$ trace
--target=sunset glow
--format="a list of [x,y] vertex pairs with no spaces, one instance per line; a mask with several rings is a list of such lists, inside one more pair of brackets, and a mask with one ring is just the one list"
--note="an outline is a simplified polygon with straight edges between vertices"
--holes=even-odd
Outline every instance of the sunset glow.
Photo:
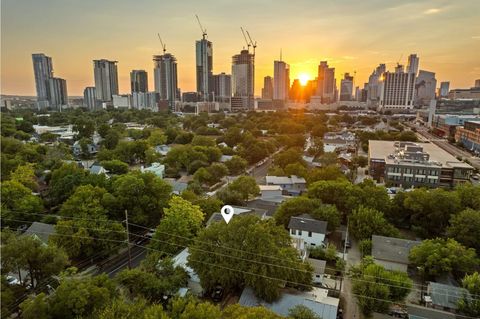
[[310,79],[310,76],[309,75],[305,73],[301,73],[298,77],[301,85],[304,86],[307,84]]

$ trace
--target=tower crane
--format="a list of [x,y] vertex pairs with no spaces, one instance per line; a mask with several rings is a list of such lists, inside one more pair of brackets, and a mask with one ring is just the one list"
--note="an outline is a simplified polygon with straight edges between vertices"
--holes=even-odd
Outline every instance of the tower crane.
[[240,27],[241,30],[245,41],[247,45],[247,50],[248,52],[251,45],[250,42],[248,42],[247,38],[244,31],[243,27]]
[[253,49],[253,54],[255,57],[255,50],[257,46],[257,42],[252,41],[252,39],[247,29],[246,32],[248,36],[248,37],[250,40],[250,44],[252,45]]
[[200,28],[202,32],[202,35],[203,39],[206,39],[207,34],[207,30],[204,28],[203,27],[197,14],[195,16],[196,18]]
[[159,33],[157,33],[158,37],[162,47],[163,53],[164,55],[166,51],[166,46],[163,42]]

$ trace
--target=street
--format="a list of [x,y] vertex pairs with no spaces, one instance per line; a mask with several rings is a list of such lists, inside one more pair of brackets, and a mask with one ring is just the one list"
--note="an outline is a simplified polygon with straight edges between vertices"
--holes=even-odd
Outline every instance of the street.
[[[97,273],[105,273],[109,275],[112,279],[115,275],[123,270],[128,268],[128,252],[125,248],[122,252],[115,256],[112,256],[109,260],[98,266],[99,266]],[[131,250],[131,267],[134,268],[139,266],[142,260],[146,257],[147,253],[147,249],[141,247],[132,245]]]
[[[344,273],[344,280],[342,290],[342,294],[344,297],[345,302],[344,309],[344,319],[355,319],[362,318],[360,311],[358,307],[356,297],[352,295],[352,282]],[[346,272],[352,265],[358,265],[362,259],[361,256],[358,245],[358,242],[353,239],[350,239],[351,244],[351,248],[348,250],[348,254],[346,262]]]

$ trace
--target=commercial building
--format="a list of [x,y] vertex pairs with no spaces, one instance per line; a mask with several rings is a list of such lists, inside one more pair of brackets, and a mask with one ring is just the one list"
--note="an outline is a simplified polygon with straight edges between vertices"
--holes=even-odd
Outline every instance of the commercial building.
[[416,79],[416,83],[415,87],[416,91],[415,98],[415,104],[421,106],[430,104],[430,101],[435,99],[436,83],[437,83],[434,72],[424,71],[425,70],[420,70]]
[[447,98],[449,93],[449,90],[450,82],[446,81],[448,82],[442,82],[440,83],[439,96],[441,98]]
[[455,137],[457,127],[464,126],[467,121],[473,121],[480,120],[480,115],[474,114],[456,115],[458,114],[438,114],[433,116],[432,126],[434,131],[434,134],[438,136],[450,138],[450,139]]
[[465,122],[463,126],[456,127],[455,137],[455,141],[463,144],[464,147],[472,151],[477,154],[480,154],[480,117],[476,120],[469,120]]
[[131,95],[127,94],[123,95],[113,95],[112,98],[112,103],[114,108],[127,108],[127,109],[131,108],[132,98],[131,100]]
[[254,107],[254,55],[247,50],[242,50],[240,53],[232,57],[232,93],[236,100],[234,104],[233,98],[231,106],[233,110],[235,108],[248,109],[253,109]]
[[406,72],[408,73],[412,73],[416,75],[417,75],[418,70],[419,66],[419,59],[417,55],[415,54],[410,54],[408,58],[407,68]]
[[96,91],[95,87],[85,87],[83,95],[84,95],[83,106],[89,109],[89,110],[93,110],[97,108],[98,104],[97,105],[96,95]]
[[48,93],[49,83],[49,79],[53,77],[53,67],[51,58],[42,53],[38,53],[36,54],[32,54],[32,58],[34,73],[37,96],[37,107],[40,109],[45,108],[49,106]]
[[422,143],[369,140],[369,174],[378,182],[383,182],[392,186],[408,188],[413,186],[418,187],[422,186],[435,188],[443,186],[452,187],[457,184],[469,181],[471,175],[473,171],[473,167],[466,163],[460,161],[447,152],[432,143]]
[[232,96],[231,81],[231,75],[230,75],[223,72],[221,73],[213,76],[214,88],[214,97],[215,101],[226,102],[230,102],[231,94]]
[[381,92],[379,106],[379,110],[392,109],[412,109],[414,105],[415,89],[415,73],[407,73],[402,70],[404,69],[397,68],[395,72],[384,72],[381,82]]
[[340,101],[348,101],[352,100],[353,94],[353,84],[354,78],[349,73],[345,73],[344,77],[345,78],[341,80],[340,91]]
[[170,110],[174,110],[176,101],[179,100],[179,96],[177,74],[177,65],[176,58],[172,54],[166,53],[162,55],[157,55],[153,56],[154,68],[154,73],[155,91],[159,96],[159,100],[163,101],[167,101]]
[[268,76],[264,77],[264,84],[262,90],[262,99],[267,99],[265,100],[271,99],[269,100],[273,99],[273,79],[271,76]]
[[158,106],[159,98],[159,94],[156,92],[134,92],[131,96],[131,107],[135,109],[148,109],[154,111],[158,111],[159,105]]
[[205,101],[209,99],[209,95],[213,92],[213,76],[212,72],[213,66],[213,51],[212,42],[208,41],[208,40],[204,38],[196,41],[196,79],[197,93],[199,93],[201,100]]
[[372,73],[369,78],[367,89],[367,103],[370,105],[375,105],[379,103],[381,94],[381,84],[380,82],[381,78],[386,71],[386,67],[385,64],[380,64]]
[[68,105],[68,100],[67,87],[66,80],[60,78],[52,77],[48,79],[47,99],[48,97],[49,105],[50,107],[55,109],[60,110]]
[[274,61],[274,68],[273,91],[273,99],[276,100],[284,100],[282,101],[288,100],[290,84],[289,70],[289,66],[286,62],[282,61]]
[[131,92],[131,93],[138,92],[148,92],[148,76],[146,71],[144,70],[133,70],[130,72]]
[[109,102],[113,101],[113,95],[118,95],[118,80],[117,61],[111,61],[104,59],[99,60],[93,60],[94,68],[94,75],[96,92],[97,100],[101,102]]
[[474,88],[466,89],[454,89],[449,92],[448,97],[449,99],[456,100],[480,100],[480,87],[472,87]]

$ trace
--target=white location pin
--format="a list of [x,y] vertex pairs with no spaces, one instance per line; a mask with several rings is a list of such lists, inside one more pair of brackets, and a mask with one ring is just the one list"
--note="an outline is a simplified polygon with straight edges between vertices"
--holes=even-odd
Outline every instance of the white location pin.
[[233,207],[229,205],[226,205],[221,208],[221,214],[223,217],[226,223],[228,224],[232,217],[233,217],[234,211]]

